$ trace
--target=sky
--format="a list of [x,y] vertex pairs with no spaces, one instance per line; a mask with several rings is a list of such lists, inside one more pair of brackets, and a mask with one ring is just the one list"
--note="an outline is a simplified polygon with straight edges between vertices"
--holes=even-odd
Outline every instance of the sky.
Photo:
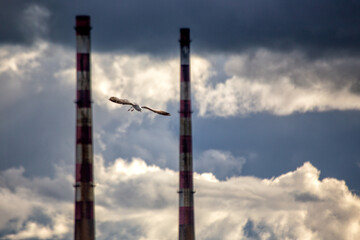
[[[93,114],[96,239],[176,239],[178,228],[178,180],[180,69],[179,28],[190,27],[193,137],[195,203],[195,237],[200,240],[222,239],[226,240],[325,239],[360,239],[360,60],[360,2],[353,0],[271,0],[224,0],[170,1],[160,0],[88,1],[2,0],[0,6],[0,112],[0,239],[73,239],[75,151],[75,85],[76,81],[75,54],[75,15],[91,15],[91,70]],[[128,112],[127,108],[108,102],[110,95],[171,112],[171,117],[165,117],[148,112]]]

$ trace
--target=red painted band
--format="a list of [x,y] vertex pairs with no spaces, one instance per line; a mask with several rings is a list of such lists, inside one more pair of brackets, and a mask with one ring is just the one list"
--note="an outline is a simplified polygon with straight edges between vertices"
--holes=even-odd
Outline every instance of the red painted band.
[[75,27],[77,36],[78,35],[89,35],[90,33],[91,28],[90,23],[90,16],[82,15],[78,16],[76,16],[76,25]]
[[190,111],[186,112],[180,112],[180,117],[183,118],[190,118],[192,113],[193,112],[188,112]]
[[192,137],[191,135],[189,136],[180,136],[180,154],[183,153],[192,153]]
[[180,113],[191,113],[191,100],[180,100]]
[[92,164],[88,163],[82,163],[80,164],[76,164],[76,182],[86,182],[88,183],[93,181],[93,168]]
[[88,219],[94,219],[94,202],[92,201],[86,201],[86,207],[85,218]]
[[180,176],[180,189],[193,189],[193,172],[191,171],[180,171],[179,178]]
[[81,213],[82,211],[82,202],[75,202],[75,220],[80,220],[82,215]]
[[182,82],[190,82],[189,65],[181,65],[181,69],[180,80]]
[[90,54],[88,53],[77,53],[77,71],[90,71]]
[[94,202],[92,201],[78,201],[80,202],[75,202],[75,220],[88,219],[94,219]]
[[76,23],[76,27],[90,27],[90,19],[77,19]]
[[77,90],[77,106],[80,108],[90,108],[91,104],[91,91],[89,90]]
[[188,28],[181,28],[180,31],[180,40],[181,46],[188,46],[190,42],[190,29]]
[[179,210],[179,224],[181,225],[186,224],[184,225],[190,224],[194,224],[194,216],[193,207],[180,207]]
[[87,125],[83,126],[77,126],[76,129],[76,144],[92,144],[92,127],[90,126],[86,126]]

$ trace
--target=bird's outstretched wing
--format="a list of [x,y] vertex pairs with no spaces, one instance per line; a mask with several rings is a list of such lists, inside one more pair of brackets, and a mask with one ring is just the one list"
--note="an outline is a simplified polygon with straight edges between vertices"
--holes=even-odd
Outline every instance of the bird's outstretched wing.
[[126,105],[135,105],[126,99],[120,99],[116,97],[110,97],[109,100],[115,103]]
[[165,111],[160,110],[156,110],[146,106],[141,106],[142,108],[147,109],[155,113],[166,116],[170,116],[170,113],[169,113]]

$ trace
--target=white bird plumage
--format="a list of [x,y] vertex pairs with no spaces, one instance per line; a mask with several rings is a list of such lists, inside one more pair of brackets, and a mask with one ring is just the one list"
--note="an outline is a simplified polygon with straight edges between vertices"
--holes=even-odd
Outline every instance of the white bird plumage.
[[165,111],[153,109],[149,107],[145,106],[141,106],[135,103],[133,103],[126,99],[120,99],[116,97],[110,97],[109,100],[115,103],[125,105],[131,105],[131,107],[127,110],[129,111],[133,111],[134,109],[140,112],[141,112],[142,109],[146,109],[158,114],[166,116],[170,116],[170,113],[169,113]]

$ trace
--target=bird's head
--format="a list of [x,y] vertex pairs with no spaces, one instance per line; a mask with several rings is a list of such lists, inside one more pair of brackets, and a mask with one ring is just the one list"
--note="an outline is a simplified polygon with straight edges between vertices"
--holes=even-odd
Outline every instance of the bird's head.
[[115,102],[115,97],[110,97],[109,100],[113,102]]

